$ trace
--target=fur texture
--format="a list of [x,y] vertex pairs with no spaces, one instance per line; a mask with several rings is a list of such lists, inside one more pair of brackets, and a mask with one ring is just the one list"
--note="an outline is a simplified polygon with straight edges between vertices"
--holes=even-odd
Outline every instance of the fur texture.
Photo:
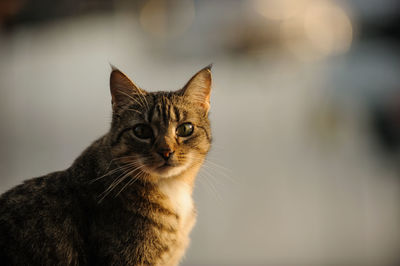
[[68,169],[31,179],[1,195],[0,200],[0,265],[178,265],[189,243],[189,234],[195,222],[196,213],[192,199],[192,193],[195,177],[210,147],[211,135],[208,117],[211,82],[210,66],[196,73],[183,88],[174,92],[147,92],[135,85],[127,76],[114,67],[110,79],[113,113],[112,125],[108,133],[96,141],[83,152]]

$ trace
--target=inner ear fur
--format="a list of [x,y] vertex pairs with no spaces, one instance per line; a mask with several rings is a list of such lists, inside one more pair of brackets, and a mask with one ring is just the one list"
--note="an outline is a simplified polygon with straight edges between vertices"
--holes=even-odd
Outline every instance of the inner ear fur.
[[202,69],[195,74],[179,92],[182,95],[186,97],[195,104],[197,104],[204,108],[207,113],[210,108],[210,99],[212,80],[212,75],[211,71],[212,65],[208,65],[208,66]]
[[129,79],[130,78],[117,68],[111,65],[112,71],[110,75],[110,90],[112,98],[112,106],[114,111],[117,109],[130,104],[135,98],[140,97],[147,94],[147,92],[141,89],[134,83]]

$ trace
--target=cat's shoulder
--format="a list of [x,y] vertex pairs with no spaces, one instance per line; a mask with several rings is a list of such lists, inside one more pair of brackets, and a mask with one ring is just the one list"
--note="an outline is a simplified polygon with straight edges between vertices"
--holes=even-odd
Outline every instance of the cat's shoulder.
[[66,177],[67,173],[64,171],[58,171],[42,176],[36,177],[23,181],[23,183],[16,186],[10,189],[1,195],[0,196],[1,205],[21,205],[28,206],[32,204],[40,204],[37,202],[41,201],[45,205],[47,197],[49,201],[53,198],[63,196],[59,194],[63,186],[66,186],[67,182],[68,182]]

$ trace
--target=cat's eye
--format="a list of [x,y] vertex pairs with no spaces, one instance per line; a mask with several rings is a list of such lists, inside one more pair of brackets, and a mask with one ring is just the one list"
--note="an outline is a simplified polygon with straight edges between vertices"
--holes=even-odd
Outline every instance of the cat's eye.
[[137,124],[133,129],[133,133],[134,131],[135,136],[141,139],[148,139],[152,137],[153,137],[153,132],[152,128],[148,125],[144,124]]
[[180,125],[176,128],[176,135],[180,137],[187,137],[193,134],[194,127],[191,123],[187,122],[189,123],[184,123]]

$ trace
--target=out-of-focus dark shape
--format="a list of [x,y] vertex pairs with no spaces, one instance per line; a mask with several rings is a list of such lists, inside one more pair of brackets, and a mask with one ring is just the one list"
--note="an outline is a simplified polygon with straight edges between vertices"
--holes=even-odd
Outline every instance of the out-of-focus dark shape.
[[14,20],[16,16],[20,13],[25,4],[26,0],[2,0],[4,1],[0,1],[0,25],[6,25],[10,23],[10,21]]
[[115,8],[115,1],[111,0],[54,0],[56,1],[48,0],[41,0],[37,1],[31,0],[4,0],[0,2],[0,25],[5,29],[9,30],[18,25],[26,23],[35,23],[42,22],[53,19],[57,19],[69,16],[73,16],[85,14],[90,12],[111,11]]
[[371,109],[371,121],[372,131],[378,142],[383,149],[387,154],[391,156],[395,156],[399,155],[400,151],[400,90],[382,104],[378,104]]
[[400,41],[400,0],[397,4],[397,12],[395,11],[389,14],[385,14],[385,15],[382,19],[366,20],[368,19],[362,21],[362,28],[359,37],[361,41],[374,39],[377,40],[382,40],[394,42],[398,44]]

